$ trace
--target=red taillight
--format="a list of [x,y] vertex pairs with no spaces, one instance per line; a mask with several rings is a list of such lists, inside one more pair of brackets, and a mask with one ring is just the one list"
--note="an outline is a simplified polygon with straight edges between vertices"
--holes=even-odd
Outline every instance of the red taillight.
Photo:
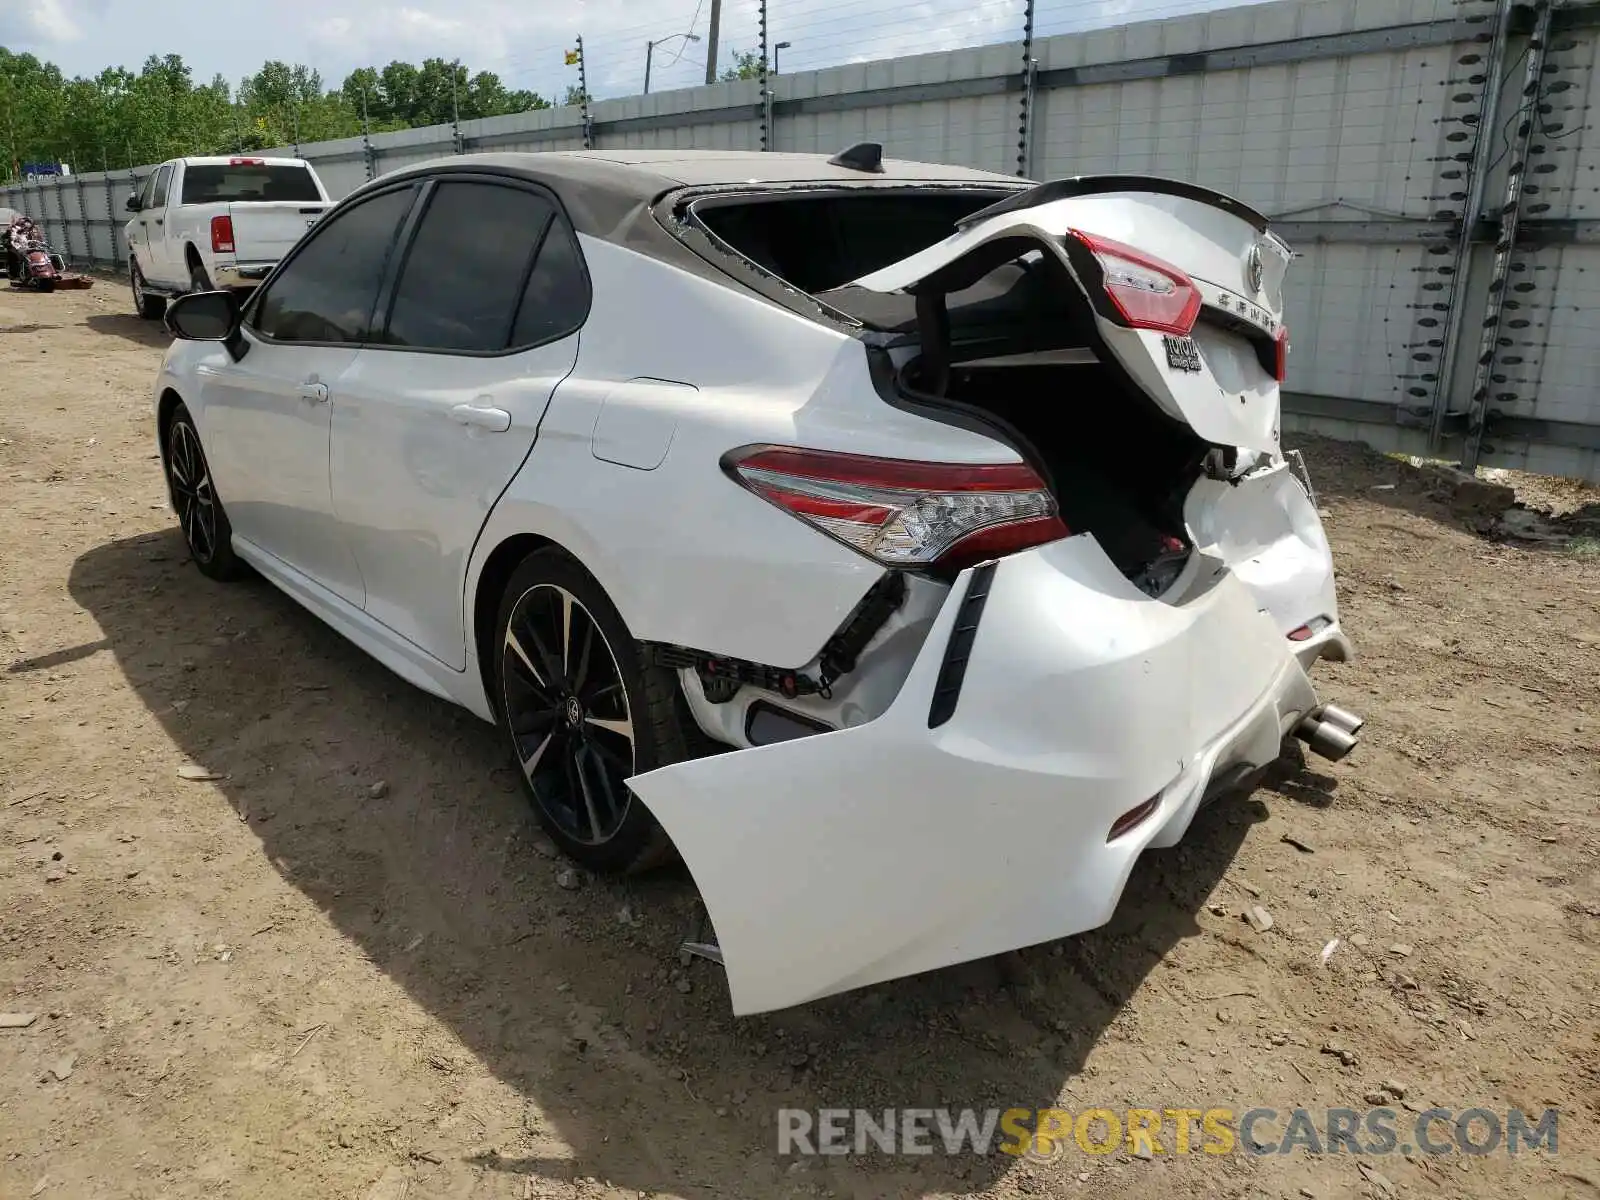
[[229,160],[229,166],[264,166],[266,159],[257,157],[234,157]]
[[1109,830],[1106,839],[1108,843],[1130,831],[1156,812],[1160,802],[1160,795],[1149,799],[1118,817]]
[[234,234],[230,215],[219,215],[212,218],[210,227],[212,249],[214,253],[231,253],[235,251]]
[[1287,372],[1287,363],[1290,347],[1288,326],[1280,324],[1274,339],[1275,349],[1275,379],[1281,383],[1285,381]]
[[1092,253],[1102,269],[1102,284],[1110,301],[1130,326],[1183,336],[1190,335],[1201,307],[1200,293],[1188,276],[1180,270],[1135,248],[1101,236],[1074,229],[1068,233]]
[[1068,536],[1054,499],[1039,476],[1026,463],[962,464],[909,461],[788,447],[758,446],[731,453],[726,462],[733,476],[756,494],[854,549],[886,565],[902,567],[934,565],[956,568]]

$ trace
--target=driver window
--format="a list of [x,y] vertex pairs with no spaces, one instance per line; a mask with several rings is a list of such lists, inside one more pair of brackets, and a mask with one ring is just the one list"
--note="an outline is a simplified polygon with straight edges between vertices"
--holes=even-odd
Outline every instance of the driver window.
[[158,209],[166,205],[172,169],[171,165],[162,165],[155,176],[152,204]]
[[321,223],[268,286],[266,293],[253,307],[252,329],[270,339],[291,342],[356,343],[369,340],[372,315],[383,276],[401,226],[412,205],[416,188],[404,187],[367,199]]

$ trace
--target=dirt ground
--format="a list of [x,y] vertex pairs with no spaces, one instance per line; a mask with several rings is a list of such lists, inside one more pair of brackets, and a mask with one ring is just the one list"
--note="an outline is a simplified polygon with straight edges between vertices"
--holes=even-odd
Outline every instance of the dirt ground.
[[[212,585],[188,564],[154,461],[149,392],[165,339],[132,316],[125,286],[103,281],[90,293],[0,296],[0,1013],[37,1013],[30,1027],[0,1030],[0,1197],[348,1197],[352,1198],[921,1196],[1600,1197],[1600,556],[1543,544],[1527,550],[1467,533],[1400,464],[1348,445],[1305,443],[1338,560],[1343,615],[1362,657],[1318,667],[1325,694],[1370,718],[1363,746],[1340,765],[1312,764],[1204,813],[1183,848],[1145,856],[1111,925],[1093,934],[755,1019],[733,1020],[717,967],[676,959],[696,897],[683,873],[563,890],[488,727],[404,685],[265,584]],[[1405,1093],[1400,1109],[1560,1109],[1557,1154],[1421,1157],[1070,1154],[1048,1165],[1006,1157],[780,1159],[774,1113],[781,1107],[1360,1107],[1387,1081]],[[1265,905],[1275,925],[1259,934],[1240,918],[1246,904]],[[222,777],[191,783],[178,772],[195,764]]]

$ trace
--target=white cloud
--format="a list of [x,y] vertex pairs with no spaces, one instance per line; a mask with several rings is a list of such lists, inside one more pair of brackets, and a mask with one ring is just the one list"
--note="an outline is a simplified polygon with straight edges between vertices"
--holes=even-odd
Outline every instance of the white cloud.
[[[562,55],[582,34],[589,90],[602,97],[631,94],[642,86],[647,44],[688,32],[700,33],[702,41],[669,40],[653,57],[652,91],[684,87],[704,81],[710,0],[568,0],[560,4],[529,0],[277,0],[248,4],[233,0],[61,0],[0,0],[0,44],[37,50],[71,74],[91,74],[118,62],[136,68],[149,54],[181,54],[200,80],[219,74],[236,81],[270,59],[307,64],[334,87],[355,67],[435,57],[458,59],[472,71],[495,70],[509,85],[557,98],[578,81],[577,68],[564,66]],[[1020,40],[1024,0],[769,0],[769,40],[789,43],[780,56],[786,73],[910,54]],[[1039,4],[1038,35],[1217,6],[1228,0],[1080,0],[1071,4]],[[723,0],[718,68],[759,46],[758,0]],[[217,12],[227,12],[228,37],[216,38]]]
[[[56,43],[78,41],[83,35],[83,30],[68,8],[66,0],[24,0],[23,15],[24,35],[19,40],[26,42],[33,40],[46,43]],[[29,31],[33,35],[31,39],[26,36]]]

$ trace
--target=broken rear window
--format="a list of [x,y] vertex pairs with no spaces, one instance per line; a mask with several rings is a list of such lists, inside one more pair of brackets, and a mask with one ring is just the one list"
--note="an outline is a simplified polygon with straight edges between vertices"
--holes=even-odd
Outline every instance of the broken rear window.
[[982,189],[940,190],[865,188],[852,191],[822,191],[742,197],[733,201],[700,202],[693,210],[706,227],[746,258],[799,289],[813,295],[839,287],[919,251],[955,233],[957,221],[995,202],[1007,193]]

